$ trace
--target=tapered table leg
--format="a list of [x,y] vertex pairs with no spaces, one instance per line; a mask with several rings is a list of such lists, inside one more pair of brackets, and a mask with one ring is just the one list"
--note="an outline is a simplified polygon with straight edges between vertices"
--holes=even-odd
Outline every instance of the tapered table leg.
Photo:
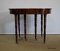
[[35,14],[35,38],[37,41],[37,14]]
[[16,39],[16,43],[18,43],[18,39],[17,30],[17,14],[15,14],[15,33]]
[[45,44],[46,36],[46,14],[44,14],[44,42]]
[[41,36],[42,38],[43,30],[43,14],[41,14]]
[[24,14],[24,34],[25,40],[27,40],[26,35],[26,14]]
[[20,15],[18,13],[18,26],[19,38],[20,36]]

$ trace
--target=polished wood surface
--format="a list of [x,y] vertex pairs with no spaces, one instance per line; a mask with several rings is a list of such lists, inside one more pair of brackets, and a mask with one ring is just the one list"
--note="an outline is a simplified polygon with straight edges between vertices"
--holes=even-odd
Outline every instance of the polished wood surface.
[[[16,43],[18,43],[17,28],[17,24],[18,25],[19,36],[20,38],[20,19],[19,15],[22,14],[24,14],[24,35],[26,41],[27,39],[26,35],[27,37],[26,29],[26,14],[34,14],[36,16],[34,18],[35,22],[34,20],[35,24],[34,22],[35,27],[34,25],[35,29],[35,38],[37,41],[37,14],[40,14],[41,16],[41,37],[43,33],[44,35],[44,42],[45,44],[46,32],[46,15],[51,13],[51,8],[10,8],[9,11],[10,9],[10,14],[14,14],[15,16],[15,31],[16,39]],[[44,33],[43,31],[44,29]],[[43,18],[44,16],[44,19]],[[44,24],[43,22],[44,21]],[[19,23],[17,23],[17,22],[18,22]]]

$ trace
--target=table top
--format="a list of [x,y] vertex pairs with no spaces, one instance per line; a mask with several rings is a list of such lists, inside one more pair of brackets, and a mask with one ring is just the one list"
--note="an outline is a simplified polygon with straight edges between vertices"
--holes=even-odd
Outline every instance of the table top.
[[10,9],[10,14],[50,14],[51,12],[51,8],[10,8],[9,11]]

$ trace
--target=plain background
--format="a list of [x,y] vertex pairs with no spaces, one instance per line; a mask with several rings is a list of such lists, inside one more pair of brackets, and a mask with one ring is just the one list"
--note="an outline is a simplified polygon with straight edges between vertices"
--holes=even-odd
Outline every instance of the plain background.
[[[47,34],[60,34],[60,0],[0,0],[0,34],[14,34],[15,33],[14,20],[14,15],[11,15],[9,12],[9,8],[52,8],[51,13],[52,14],[47,15],[47,30],[46,28]],[[33,34],[34,32],[34,15],[27,15],[27,35],[28,33],[31,34],[29,33]],[[41,26],[40,22],[41,20],[40,19],[40,15],[37,15],[38,20],[37,23],[37,33],[40,34],[41,33],[40,28],[40,24]],[[24,18],[22,14],[20,17],[21,19],[21,23],[20,21],[21,25],[21,33],[24,33],[24,22],[23,18]]]

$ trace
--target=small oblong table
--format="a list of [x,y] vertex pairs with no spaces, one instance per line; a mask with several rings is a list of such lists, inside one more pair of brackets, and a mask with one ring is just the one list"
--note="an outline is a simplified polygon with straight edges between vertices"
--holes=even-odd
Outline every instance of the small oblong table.
[[[44,31],[44,42],[45,44],[46,32],[46,18],[47,14],[50,14],[51,12],[51,8],[10,8],[9,11],[10,9],[10,14],[14,14],[15,18],[15,33],[16,39],[16,43],[18,43],[18,39],[17,30],[18,27],[19,36],[20,38],[20,14],[24,14],[24,33],[25,41],[27,39],[26,36],[26,14],[34,14],[35,15],[34,19],[35,21],[34,26],[35,24],[35,38],[37,41],[37,14],[41,14],[41,37],[43,33],[43,29]],[[44,16],[44,19],[43,18]],[[44,21],[44,24],[43,22]]]

